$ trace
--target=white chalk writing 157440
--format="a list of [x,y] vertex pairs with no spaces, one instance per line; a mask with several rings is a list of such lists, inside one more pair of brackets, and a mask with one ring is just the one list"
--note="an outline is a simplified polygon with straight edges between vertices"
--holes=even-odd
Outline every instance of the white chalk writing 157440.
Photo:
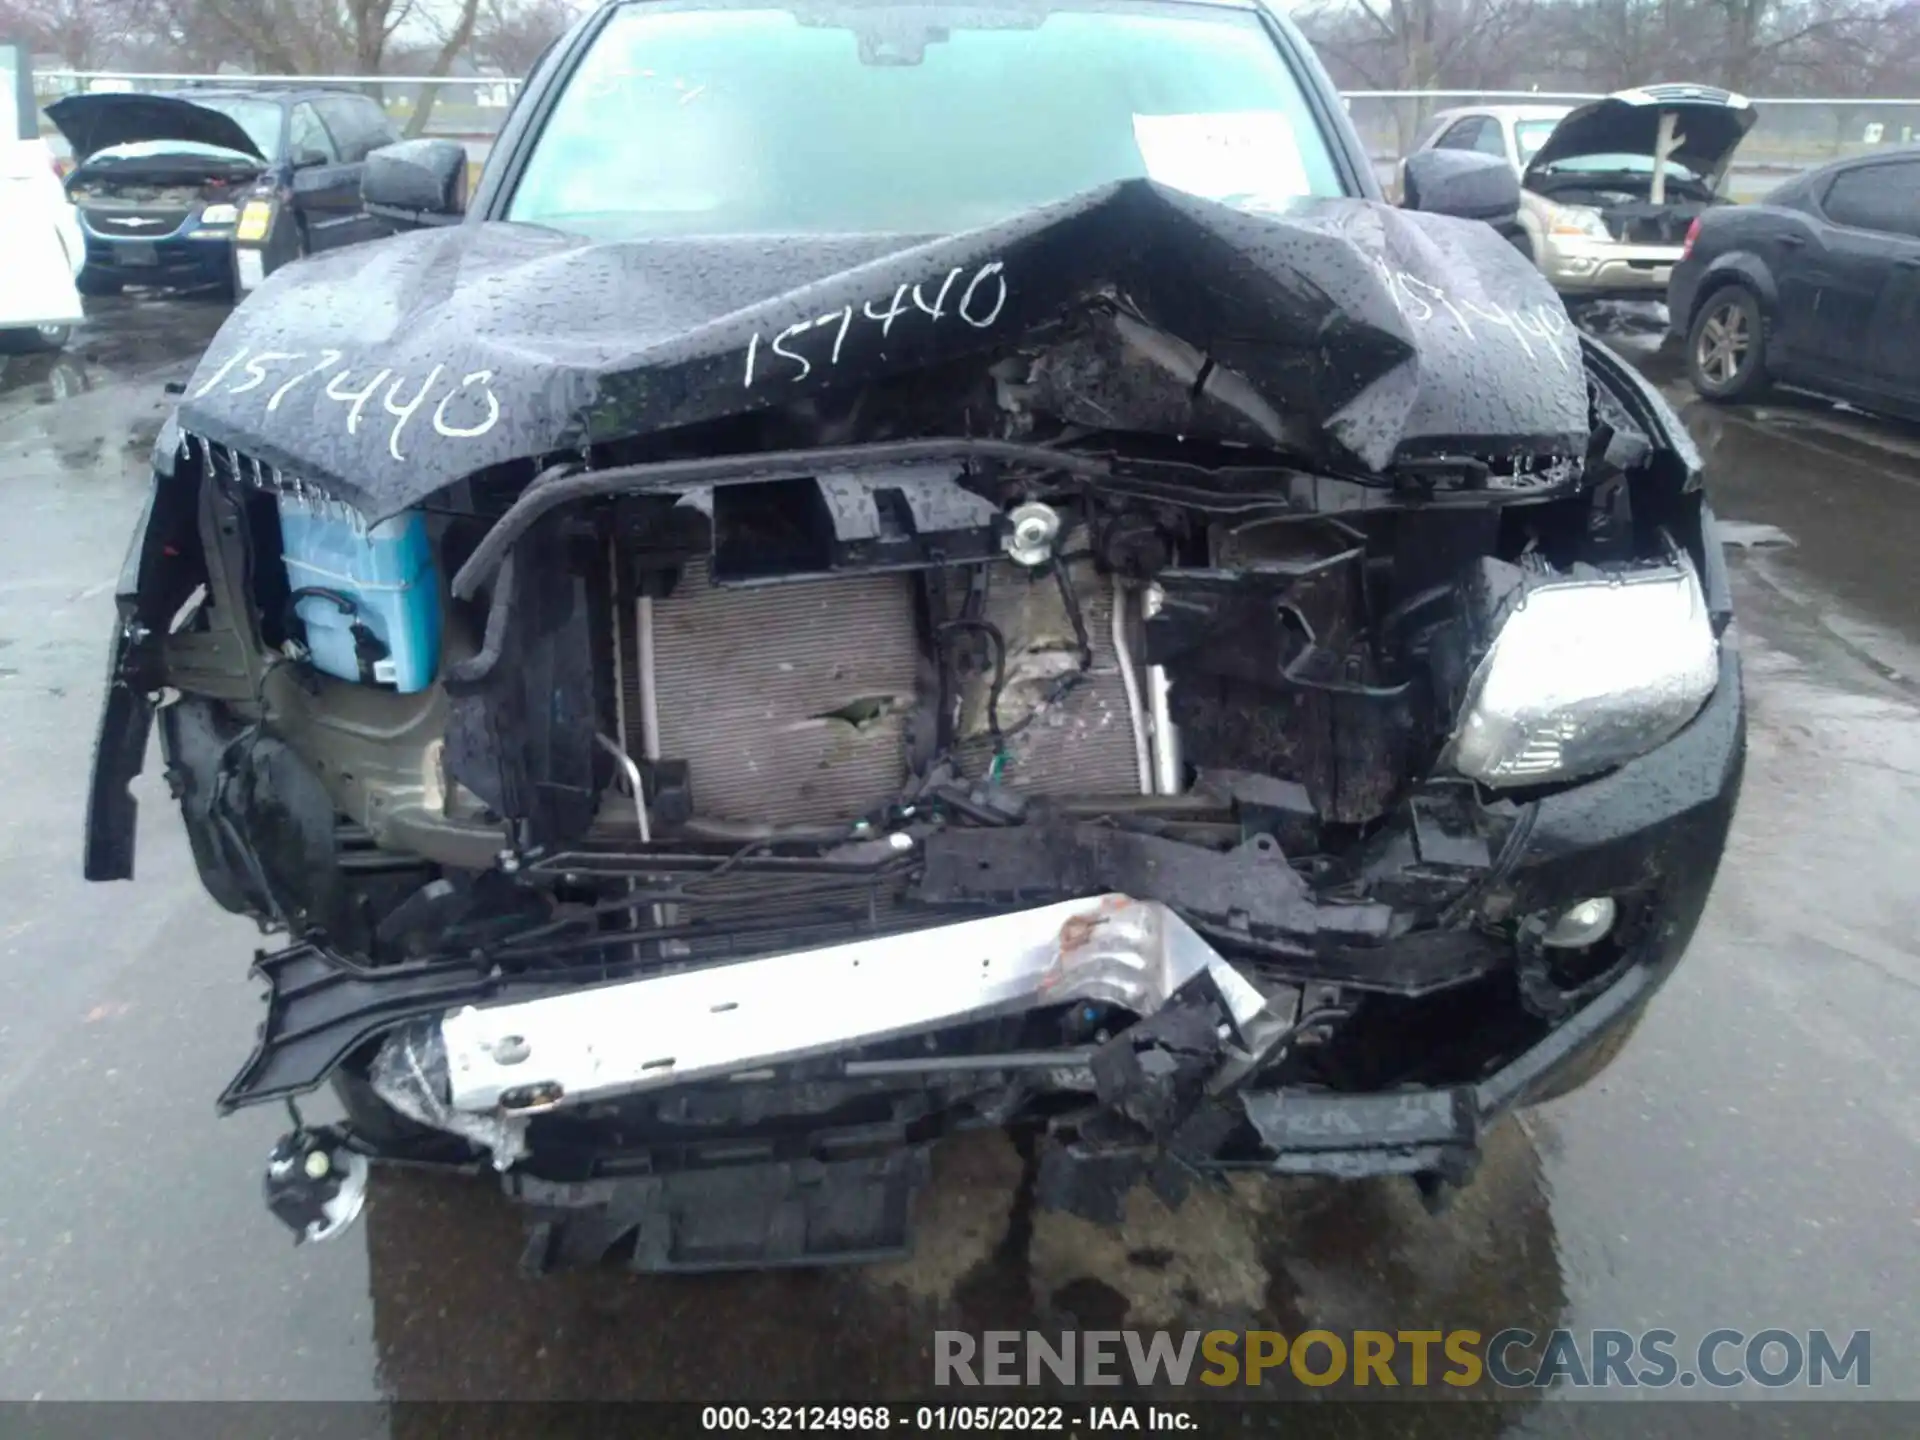
[[[899,285],[885,304],[870,300],[858,306],[850,304],[789,326],[768,338],[757,330],[748,340],[743,385],[750,388],[758,381],[798,381],[807,379],[816,369],[837,367],[855,319],[879,326],[882,339],[891,337],[895,323],[922,315],[930,326],[952,317],[976,329],[987,329],[999,319],[1009,295],[1003,262],[996,260],[980,265],[962,285],[965,267],[952,267],[933,288],[928,282]],[[804,346],[798,341],[813,332]]]
[[418,383],[389,367],[373,370],[362,380],[351,365],[342,366],[343,352],[325,348],[311,364],[307,352],[252,351],[243,346],[192,392],[192,398],[200,399],[218,390],[230,397],[265,390],[271,380],[279,381],[265,399],[265,410],[273,413],[302,385],[333,371],[322,387],[323,397],[344,407],[342,422],[347,434],[356,436],[368,414],[387,417],[387,450],[395,461],[406,459],[403,443],[410,422],[438,395],[427,416],[434,432],[445,439],[472,439],[490,432],[501,420],[501,405],[489,386],[494,374],[488,369],[450,376],[444,364],[435,365]]

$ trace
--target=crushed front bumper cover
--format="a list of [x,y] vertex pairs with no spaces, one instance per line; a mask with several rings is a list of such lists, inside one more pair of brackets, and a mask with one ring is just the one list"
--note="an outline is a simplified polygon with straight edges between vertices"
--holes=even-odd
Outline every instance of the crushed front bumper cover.
[[[449,961],[365,969],[311,941],[257,959],[270,994],[256,1051],[219,1100],[223,1111],[312,1092],[357,1053],[395,1054],[423,1079],[441,1140],[489,1135],[504,1189],[529,1211],[528,1267],[539,1270],[622,1254],[634,1268],[659,1271],[855,1262],[904,1252],[912,1195],[928,1180],[928,1150],[942,1134],[1013,1124],[1030,1135],[1035,1203],[1111,1223],[1121,1219],[1127,1190],[1144,1179],[1168,1202],[1235,1171],[1339,1177],[1408,1175],[1436,1198],[1472,1176],[1482,1132],[1498,1117],[1541,1096],[1635,1018],[1684,954],[1709,895],[1741,785],[1746,723],[1736,650],[1722,646],[1720,684],[1702,712],[1670,742],[1598,779],[1529,802],[1524,838],[1489,898],[1520,914],[1654,882],[1654,900],[1616,974],[1515,1052],[1460,1081],[1355,1092],[1269,1081],[1261,1071],[1315,1016],[1311,983],[1282,983],[1235,965],[1166,906],[1113,894],[760,959],[592,986]],[[899,1038],[1084,1000],[1120,1006],[1139,1018],[1083,1047],[916,1056]],[[456,1140],[431,1163],[475,1168],[477,1151]],[[620,1105],[648,1101],[652,1128],[631,1126]],[[502,1166],[525,1127],[534,1127],[531,1154]]]
[[[431,1021],[444,1047],[419,1045],[405,1024],[386,1041],[444,1098],[440,1123],[489,1138],[497,1162],[519,1160],[526,1116],[512,1112],[517,1092],[562,1115],[559,1087],[572,1097],[692,1084],[699,1076],[751,1078],[780,1062],[900,1031],[910,1008],[919,1028],[948,1019],[1122,990],[1152,1013],[1099,1049],[978,1056],[970,1066],[983,1084],[1025,1071],[1098,1099],[1124,1120],[1107,1139],[1086,1129],[1037,1137],[1036,1203],[1114,1225],[1123,1220],[1126,1194],[1141,1179],[1175,1205],[1194,1183],[1241,1171],[1338,1177],[1409,1175],[1431,1194],[1471,1178],[1483,1130],[1635,1013],[1665,977],[1665,964],[1638,963],[1536,1046],[1478,1083],[1368,1095],[1220,1086],[1293,1031],[1299,995],[1261,995],[1199,936],[1161,906],[1107,896],[882,940],[485,1007],[462,1005]],[[596,1262],[621,1245],[631,1268],[661,1273],[886,1260],[909,1252],[912,1197],[929,1182],[931,1141],[880,1127],[843,1129],[805,1155],[750,1139],[724,1144],[725,1155],[694,1148],[639,1171],[558,1179],[503,1165],[503,1187],[529,1214],[523,1266],[529,1273]],[[309,1090],[363,1038],[361,1025],[334,1032],[324,1015],[356,992],[353,973],[338,959],[306,945],[262,964],[274,990],[259,1050],[221,1100],[223,1109]],[[783,997],[728,1009],[755,967],[791,966]],[[896,974],[848,983],[856,968],[884,972],[911,961],[929,972],[928,983],[903,990]],[[1225,1161],[1214,1153],[1231,1127],[1252,1128],[1258,1147]],[[785,1009],[800,982],[839,981],[803,1009]],[[1027,944],[999,953],[978,950],[988,926]],[[763,1029],[752,1011],[795,1023]],[[740,1037],[727,1037],[727,1016],[740,1016]]]
[[312,942],[257,959],[255,973],[270,983],[269,1012],[253,1056],[220,1099],[221,1111],[312,1091],[352,1050],[403,1022],[433,1015],[448,1072],[445,1099],[455,1111],[520,1117],[618,1095],[730,1076],[982,1019],[1076,1001],[1102,1001],[1148,1018],[1198,982],[1208,987],[1240,1040],[1252,1039],[1262,1017],[1288,1023],[1298,991],[1264,995],[1165,905],[1109,895],[807,950],[485,1005],[502,980],[454,963],[366,970]]

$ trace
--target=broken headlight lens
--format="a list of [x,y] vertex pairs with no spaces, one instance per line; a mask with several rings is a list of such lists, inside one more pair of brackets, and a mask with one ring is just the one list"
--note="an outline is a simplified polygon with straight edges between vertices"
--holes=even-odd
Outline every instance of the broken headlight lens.
[[1457,772],[1492,788],[1506,788],[1586,778],[1640,755],[1667,741],[1698,712],[1718,683],[1718,647],[1701,586],[1690,563],[1671,564],[1587,579],[1551,580],[1531,588],[1503,624],[1471,680],[1447,757]]

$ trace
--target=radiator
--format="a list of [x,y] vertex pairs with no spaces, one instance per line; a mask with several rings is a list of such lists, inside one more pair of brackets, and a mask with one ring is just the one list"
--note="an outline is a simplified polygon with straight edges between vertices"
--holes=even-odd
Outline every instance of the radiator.
[[[654,664],[661,757],[688,761],[695,810],[719,820],[780,825],[819,823],[852,818],[895,798],[905,780],[904,726],[914,699],[919,660],[911,578],[900,574],[873,574],[745,587],[714,587],[704,560],[688,564],[673,595],[653,603]],[[640,713],[631,666],[623,665],[629,753],[643,754]],[[621,616],[624,653],[632,656],[635,616]]]

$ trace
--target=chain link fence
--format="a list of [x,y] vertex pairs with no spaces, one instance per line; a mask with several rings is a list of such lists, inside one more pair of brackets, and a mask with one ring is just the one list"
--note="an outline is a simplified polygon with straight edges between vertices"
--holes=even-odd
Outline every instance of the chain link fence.
[[[423,104],[429,109],[423,133],[463,142],[476,166],[483,162],[520,82],[507,76],[311,76],[43,71],[34,74],[35,93],[43,106],[64,95],[88,91],[183,91],[212,86],[342,87],[375,96],[402,130],[411,129]],[[1754,98],[1759,120],[1741,146],[1727,180],[1727,192],[1734,200],[1754,200],[1795,173],[1836,158],[1920,138],[1920,99]],[[1424,90],[1347,92],[1343,98],[1384,183],[1392,180],[1398,163],[1427,121],[1439,111],[1482,105],[1574,106],[1599,96],[1568,92]]]

